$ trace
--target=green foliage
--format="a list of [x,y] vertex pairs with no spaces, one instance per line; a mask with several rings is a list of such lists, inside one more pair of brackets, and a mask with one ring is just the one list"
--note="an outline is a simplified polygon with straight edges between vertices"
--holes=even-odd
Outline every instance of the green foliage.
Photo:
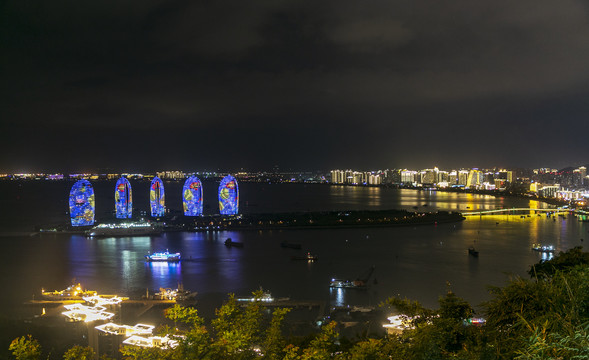
[[574,360],[589,359],[589,324],[571,334],[566,336],[556,333],[552,333],[547,335],[544,328],[540,329],[536,328],[532,336],[527,339],[527,346],[521,350],[516,351],[517,356],[516,359],[523,360],[562,359]]
[[64,359],[65,360],[90,360],[94,359],[94,357],[95,353],[93,349],[89,347],[84,347],[77,345],[67,350],[63,357]]
[[491,292],[494,298],[485,304],[488,321],[488,329],[487,333],[500,358],[511,359],[533,344],[538,349],[545,349],[541,346],[544,342],[551,343],[559,336],[563,339],[571,339],[589,319],[589,266],[582,264],[586,254],[574,249],[554,258],[551,266],[547,267],[537,264],[536,269],[540,269],[537,277],[531,280],[516,278],[503,288],[492,288]]
[[[142,360],[226,359],[246,360],[263,358],[273,360],[339,360],[382,359],[399,360],[418,359],[436,360],[457,359],[464,360],[527,359],[531,360],[550,359],[589,359],[589,255],[576,248],[565,253],[561,253],[549,262],[534,265],[533,279],[512,278],[507,286],[490,288],[492,299],[483,304],[487,320],[486,327],[469,326],[465,321],[473,316],[474,311],[471,305],[451,292],[439,298],[439,308],[434,310],[425,308],[419,303],[405,299],[391,298],[386,302],[405,316],[411,327],[400,334],[378,338],[363,337],[359,340],[340,343],[335,321],[324,325],[319,333],[300,339],[284,339],[282,328],[288,309],[276,308],[270,317],[264,315],[261,301],[238,303],[233,295],[216,311],[216,317],[207,325],[196,309],[177,305],[167,310],[166,316],[175,322],[175,327],[160,327],[159,334],[175,336],[180,345],[172,349],[142,348],[125,346],[121,350],[124,358]],[[39,343],[30,336],[14,339],[9,349],[17,359],[37,360],[41,357]],[[93,357],[92,349],[76,346],[64,354],[64,359],[89,359]],[[253,293],[257,301],[264,295],[261,290]]]
[[271,322],[266,332],[266,337],[264,341],[264,352],[265,358],[273,360],[276,359],[282,359],[285,355],[286,340],[284,338],[282,334],[282,326],[285,316],[291,310],[284,308],[278,308],[273,311]]
[[176,352],[169,349],[150,348],[146,348],[130,346],[123,346],[120,351],[123,355],[123,359],[128,360],[171,360],[182,359],[178,357]]
[[27,335],[27,337],[22,336],[22,337],[13,340],[9,347],[9,351],[10,350],[17,360],[35,360],[40,359],[41,355],[41,348],[37,340],[33,339],[31,335]]
[[395,344],[393,339],[389,339],[397,355],[389,355],[395,357],[402,353],[404,358],[417,359],[446,359],[461,358],[468,359],[471,354],[477,354],[476,358],[483,357],[488,351],[485,345],[483,331],[475,327],[465,325],[465,320],[471,318],[474,312],[471,306],[452,292],[448,292],[445,296],[439,298],[440,307],[436,310],[425,309],[420,303],[395,298],[391,298],[387,302],[406,316],[406,321],[410,323],[412,328],[404,331],[400,336],[401,341]]
[[546,261],[542,261],[532,266],[528,272],[532,277],[545,278],[553,276],[557,271],[565,272],[569,271],[578,266],[589,265],[589,252],[583,252],[581,246],[570,249],[566,252],[561,252],[551,260]]

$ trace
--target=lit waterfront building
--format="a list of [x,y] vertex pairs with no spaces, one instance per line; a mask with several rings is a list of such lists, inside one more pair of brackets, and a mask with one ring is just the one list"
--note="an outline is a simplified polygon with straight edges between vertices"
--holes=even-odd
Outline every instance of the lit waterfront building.
[[437,181],[435,182],[440,183],[446,183],[446,185],[449,181],[449,173],[446,171],[438,171]]
[[218,192],[219,204],[219,210],[222,215],[238,215],[239,198],[239,194],[237,181],[232,175],[228,175],[223,178],[219,186]]
[[416,182],[417,171],[409,170],[405,169],[400,171],[400,180],[402,184],[412,184]]
[[556,197],[560,199],[568,201],[575,200],[575,201],[580,200],[584,200],[589,198],[589,192],[585,191],[569,190],[561,190],[556,192]]
[[124,325],[120,325],[111,322],[94,327],[96,331],[92,332],[93,337],[89,339],[89,343],[92,343],[92,347],[97,357],[100,358],[104,356],[115,359],[121,359],[122,355],[119,350],[124,340],[134,335],[150,337],[153,332],[154,326],[150,325],[140,324],[134,326]]
[[116,314],[109,312],[107,312],[105,306],[88,306],[81,304],[77,303],[63,306],[67,310],[61,313],[71,321],[91,322],[103,320],[108,320],[113,318]]
[[549,185],[543,186],[536,191],[538,191],[538,195],[542,197],[549,198],[556,197],[557,192],[561,189],[559,184],[554,184],[556,185]]
[[331,182],[334,184],[344,184],[345,182],[345,171],[341,170],[332,170],[331,173]]
[[469,171],[467,170],[460,170],[458,173],[458,185],[461,185],[466,186],[468,181]]
[[199,216],[203,214],[203,190],[201,181],[195,176],[190,176],[185,182],[183,189],[183,208],[185,216]]
[[378,174],[370,174],[368,180],[368,184],[371,185],[379,185],[382,183],[382,179],[380,175]]
[[179,342],[171,338],[167,335],[163,337],[159,336],[155,336],[145,337],[137,335],[133,335],[123,341],[123,344],[128,345],[140,347],[146,347],[148,348],[155,347],[164,349],[169,348],[174,348],[178,346]]
[[473,169],[469,171],[467,182],[466,184],[466,188],[479,188],[482,184],[484,181],[484,177],[483,172],[477,169]]
[[423,184],[432,185],[436,183],[437,183],[438,177],[438,168],[436,167],[433,169],[426,169],[421,172],[421,183]]
[[452,171],[448,173],[448,183],[450,186],[455,185],[458,183],[458,173],[456,170],[452,170]]
[[115,188],[115,202],[116,218],[123,219],[132,217],[132,193],[131,186],[129,182],[126,178],[122,177],[117,181]]
[[165,195],[163,183],[161,179],[157,176],[152,179],[150,190],[150,199],[151,217],[159,217],[164,216],[165,212]]
[[81,179],[72,186],[69,197],[69,203],[71,222],[72,226],[90,226],[94,224],[95,212],[95,197],[93,188],[90,182],[84,179]]
[[185,174],[181,171],[176,170],[174,171],[169,171],[157,172],[156,174],[159,178],[173,180],[177,179],[181,179],[185,178]]

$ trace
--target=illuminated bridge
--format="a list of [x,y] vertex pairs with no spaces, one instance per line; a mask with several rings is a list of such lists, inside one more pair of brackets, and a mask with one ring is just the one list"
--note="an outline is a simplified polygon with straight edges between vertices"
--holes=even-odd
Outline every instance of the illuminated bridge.
[[573,209],[565,208],[556,208],[558,209],[550,208],[539,209],[535,208],[507,208],[505,209],[485,210],[473,212],[465,212],[461,214],[464,216],[471,216],[494,215],[499,215],[503,214],[510,215],[514,215],[529,214],[530,212],[539,213],[543,212],[546,213],[562,214],[565,213],[574,213],[587,214],[583,211],[577,211]]

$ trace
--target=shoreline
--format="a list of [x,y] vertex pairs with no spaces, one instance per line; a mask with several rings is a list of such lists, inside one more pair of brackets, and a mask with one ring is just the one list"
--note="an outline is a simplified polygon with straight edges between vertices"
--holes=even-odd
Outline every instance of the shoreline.
[[[366,210],[315,212],[302,212],[234,215],[230,216],[208,215],[195,218],[185,217],[181,219],[167,218],[158,219],[155,223],[162,232],[176,232],[187,231],[192,232],[258,230],[271,230],[334,229],[407,226],[429,225],[458,222],[466,219],[461,213],[444,211],[428,212],[414,212],[392,209],[390,210]],[[37,229],[36,234],[83,234],[92,227],[85,227],[78,229],[73,228],[69,225],[62,224],[51,228],[45,227]],[[126,220],[115,219],[111,222],[121,222]],[[112,235],[116,237],[129,235]]]

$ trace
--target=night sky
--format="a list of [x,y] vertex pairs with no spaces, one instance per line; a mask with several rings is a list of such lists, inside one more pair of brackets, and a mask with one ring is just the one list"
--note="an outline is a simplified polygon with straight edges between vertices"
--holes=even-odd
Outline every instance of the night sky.
[[400,1],[242,1],[146,0],[54,1],[10,0],[0,6],[0,171],[148,171],[168,169],[215,170],[304,169],[352,168],[362,170],[407,167],[562,167],[589,164],[589,4],[586,0]]

